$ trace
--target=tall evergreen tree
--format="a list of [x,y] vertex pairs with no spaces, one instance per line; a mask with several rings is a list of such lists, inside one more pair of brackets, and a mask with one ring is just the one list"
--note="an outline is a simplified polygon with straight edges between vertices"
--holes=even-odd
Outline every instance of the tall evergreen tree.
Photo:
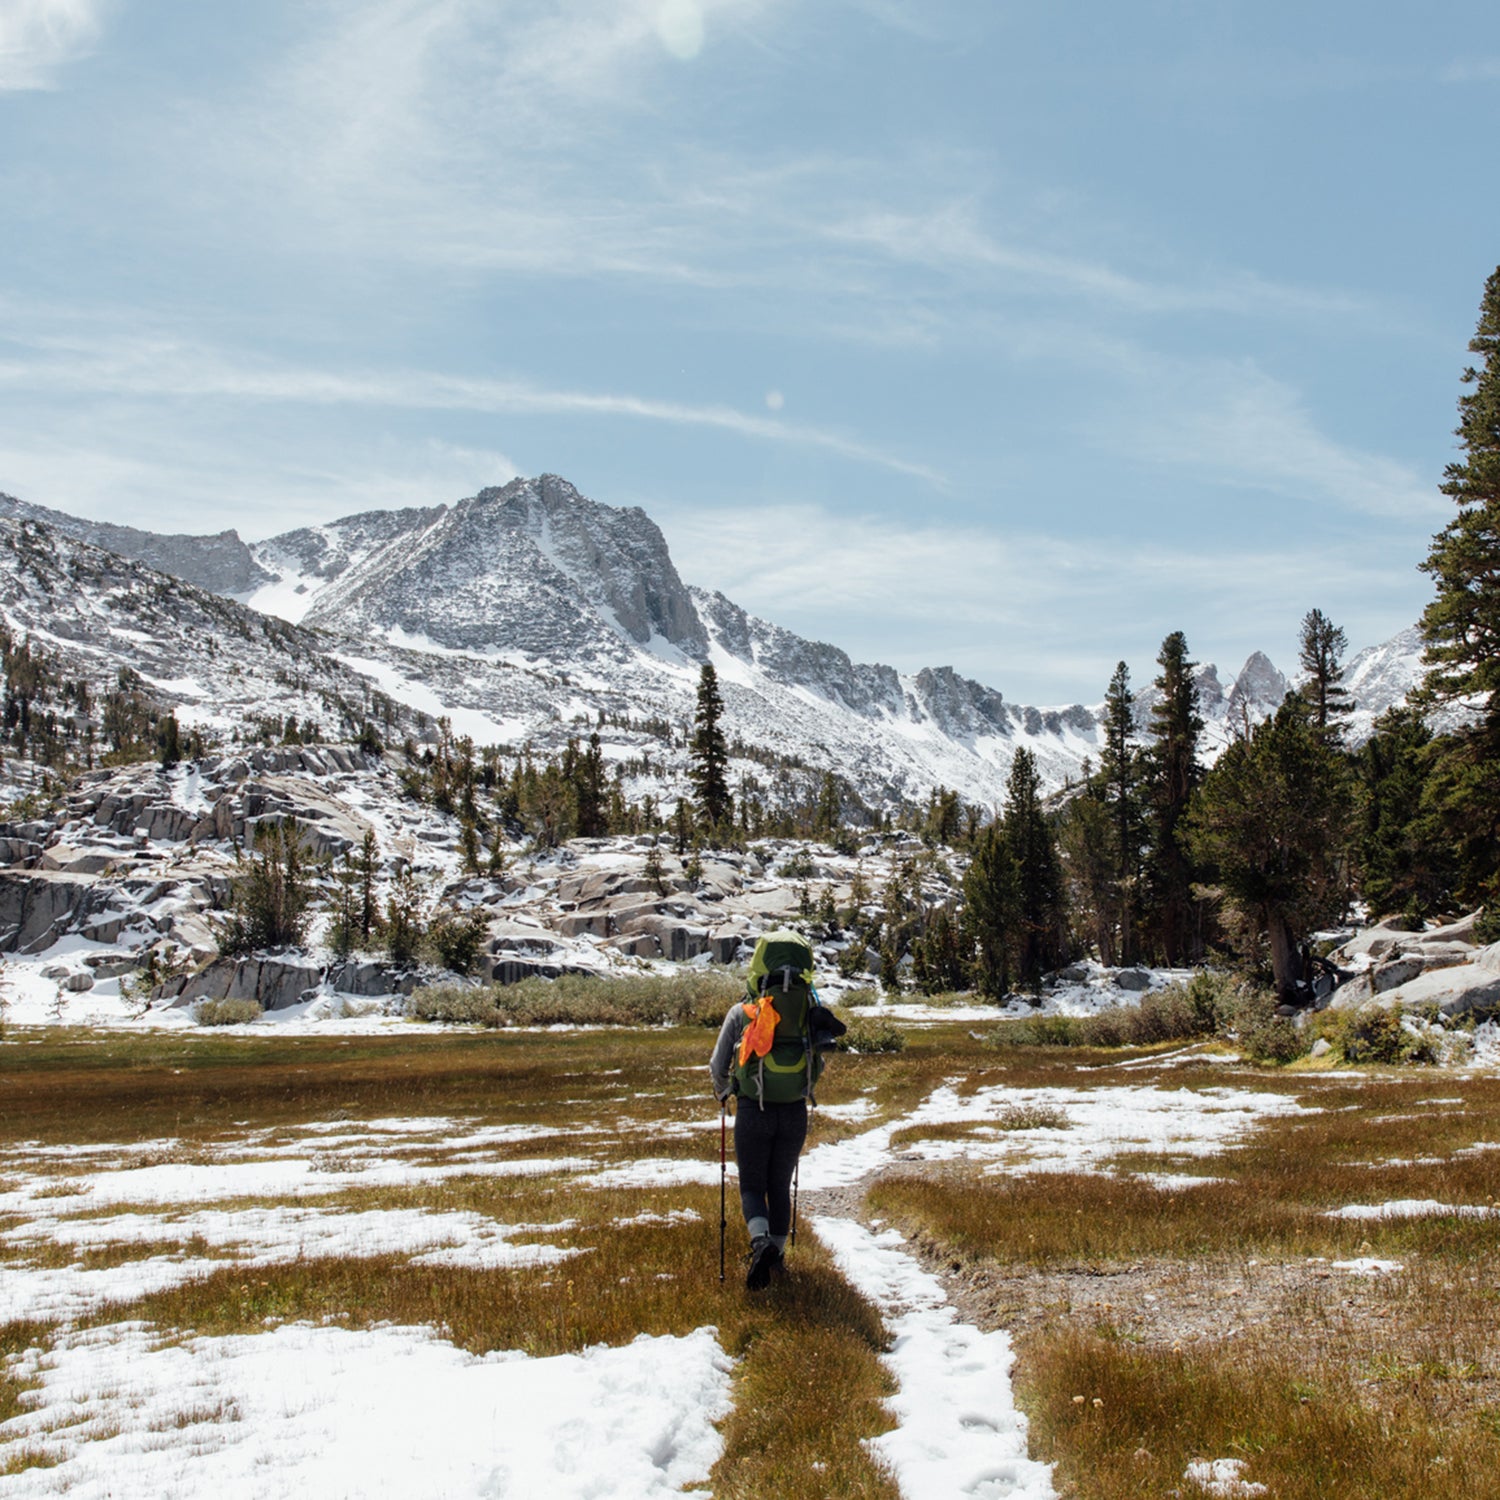
[[732,799],[728,783],[728,746],[721,724],[723,707],[715,670],[712,663],[705,663],[701,669],[691,747],[691,777],[703,820],[713,831],[726,826],[732,817]]
[[1177,630],[1165,637],[1157,660],[1161,670],[1154,682],[1158,695],[1151,711],[1148,769],[1151,836],[1147,879],[1149,923],[1157,952],[1171,966],[1193,961],[1202,957],[1201,904],[1193,895],[1194,868],[1181,824],[1203,774],[1196,754],[1203,727],[1198,689],[1183,633]]
[[1059,832],[1059,842],[1074,929],[1084,947],[1095,947],[1104,965],[1117,963],[1117,894],[1113,825],[1099,777],[1091,775],[1086,761],[1084,786],[1066,803]]
[[1487,279],[1475,335],[1468,348],[1480,361],[1463,372],[1462,382],[1473,388],[1460,397],[1458,434],[1465,457],[1447,466],[1442,491],[1456,502],[1459,513],[1435,537],[1423,569],[1433,577],[1437,593],[1421,619],[1429,669],[1420,702],[1473,705],[1478,720],[1443,742],[1429,797],[1460,852],[1460,896],[1493,904],[1500,893],[1500,267]]
[[1299,663],[1308,677],[1301,690],[1312,711],[1314,725],[1336,737],[1340,734],[1339,720],[1353,710],[1350,695],[1341,685],[1344,668],[1342,659],[1347,647],[1347,636],[1343,629],[1334,625],[1319,609],[1314,608],[1305,615],[1301,624],[1299,643]]
[[1106,694],[1104,726],[1105,734],[1101,755],[1100,776],[1110,810],[1113,835],[1116,943],[1118,962],[1131,963],[1136,960],[1138,945],[1137,924],[1139,912],[1144,835],[1139,780],[1139,756],[1135,742],[1135,697],[1130,687],[1127,663],[1119,661]]
[[[966,947],[973,955],[973,988],[993,999],[1003,998],[1010,988],[1012,938],[1018,919],[1018,887],[1015,866],[1003,823],[994,822],[981,829],[976,837],[972,859],[963,881],[964,899],[963,926]],[[856,869],[855,882],[863,885],[861,870]],[[854,900],[857,915],[860,901]]]
[[1277,991],[1289,998],[1296,980],[1303,977],[1299,947],[1312,931],[1341,917],[1345,901],[1341,855],[1349,831],[1351,796],[1345,761],[1312,724],[1307,703],[1290,693],[1275,715],[1229,746],[1205,778],[1188,819],[1188,837],[1194,856],[1213,873],[1247,946],[1267,944]]
[[1065,913],[1062,878],[1055,841],[1041,801],[1040,783],[1034,757],[1028,749],[1018,749],[1007,780],[1005,807],[1005,836],[1016,875],[1015,920],[1011,944],[1018,980],[1039,991],[1043,973],[1056,966],[1063,953]]
[[1456,876],[1454,848],[1427,804],[1433,738],[1419,711],[1407,706],[1392,709],[1375,722],[1373,736],[1358,749],[1353,760],[1360,793],[1357,846],[1360,891],[1374,914],[1401,913],[1411,918],[1424,918],[1450,905]]

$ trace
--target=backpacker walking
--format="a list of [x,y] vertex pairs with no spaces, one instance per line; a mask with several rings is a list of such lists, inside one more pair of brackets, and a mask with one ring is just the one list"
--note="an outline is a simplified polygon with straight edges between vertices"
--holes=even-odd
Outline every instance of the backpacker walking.
[[801,935],[785,929],[766,933],[757,944],[747,976],[747,999],[728,1010],[710,1061],[713,1090],[723,1109],[736,1096],[734,1140],[742,1209],[751,1243],[746,1287],[763,1289],[781,1267],[792,1220],[792,1182],[807,1132],[809,1104],[815,1105],[814,1089],[825,1062],[822,1053],[845,1028],[816,998],[812,949]]

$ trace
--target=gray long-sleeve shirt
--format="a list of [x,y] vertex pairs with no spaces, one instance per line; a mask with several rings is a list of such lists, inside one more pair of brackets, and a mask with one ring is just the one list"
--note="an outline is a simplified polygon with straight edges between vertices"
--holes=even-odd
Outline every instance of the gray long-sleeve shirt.
[[741,1003],[735,1003],[726,1015],[711,1056],[709,1065],[714,1095],[722,1102],[732,1093],[731,1073],[740,1041],[750,1021]]

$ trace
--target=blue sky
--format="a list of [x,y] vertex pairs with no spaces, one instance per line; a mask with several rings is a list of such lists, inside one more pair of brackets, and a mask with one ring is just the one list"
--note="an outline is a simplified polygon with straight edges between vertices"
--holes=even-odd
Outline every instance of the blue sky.
[[1142,687],[1168,630],[1229,673],[1256,647],[1292,667],[1298,621],[1317,605],[1363,647],[1415,621],[1430,591],[1417,566],[1450,508],[1438,491],[1483,281],[1500,260],[1500,9],[1485,3],[952,3],[948,0],[262,0],[250,7],[154,0],[0,0],[0,489],[42,504],[159,530],[238,529],[249,539],[364,509],[452,500],[519,473],[558,472],[603,503],[641,505],[663,526],[682,575],[789,627],[905,669],[949,663],[1023,702],[1097,701],[1121,657]]

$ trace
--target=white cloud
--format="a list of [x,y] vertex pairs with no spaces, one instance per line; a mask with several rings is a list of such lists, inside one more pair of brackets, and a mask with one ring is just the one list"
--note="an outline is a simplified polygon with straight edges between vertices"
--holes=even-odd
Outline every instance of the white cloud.
[[1241,488],[1266,490],[1316,503],[1329,501],[1346,511],[1377,517],[1424,522],[1449,511],[1433,479],[1383,454],[1360,451],[1323,433],[1297,392],[1249,364],[1206,361],[1173,362],[1154,357],[1143,361],[1136,393],[1104,437],[1110,445],[1151,463],[1183,467],[1215,482]]
[[62,67],[91,51],[102,27],[102,0],[0,0],[0,91],[45,89],[55,86],[55,76]]
[[[1386,638],[1416,617],[1423,589],[1415,572],[1394,586],[1388,558],[1378,545],[1353,543],[1335,559],[1308,549],[1151,546],[1126,535],[1066,539],[1039,533],[951,523],[903,524],[875,514],[847,516],[810,504],[720,508],[647,505],[666,536],[683,579],[722,592],[763,618],[846,649],[856,660],[887,662],[905,671],[948,664],[1022,702],[1099,701],[1117,660],[1129,661],[1138,687],[1150,682],[1161,642],[1170,631],[1184,628],[1196,660],[1216,660],[1232,674],[1253,650],[1265,650],[1286,670],[1295,660],[1297,622],[1315,604],[1345,626],[1358,646]],[[752,587],[747,590],[747,558],[756,558]]]
[[715,429],[758,441],[822,450],[856,462],[883,468],[937,486],[945,482],[939,472],[849,434],[720,405],[701,405],[620,393],[577,391],[542,386],[516,379],[486,379],[415,370],[374,373],[352,373],[250,360],[145,337],[93,348],[79,339],[52,339],[36,342],[38,357],[0,359],[0,384],[32,395],[43,391],[150,398],[217,399],[478,412],[497,414],[625,417],[671,425]]

